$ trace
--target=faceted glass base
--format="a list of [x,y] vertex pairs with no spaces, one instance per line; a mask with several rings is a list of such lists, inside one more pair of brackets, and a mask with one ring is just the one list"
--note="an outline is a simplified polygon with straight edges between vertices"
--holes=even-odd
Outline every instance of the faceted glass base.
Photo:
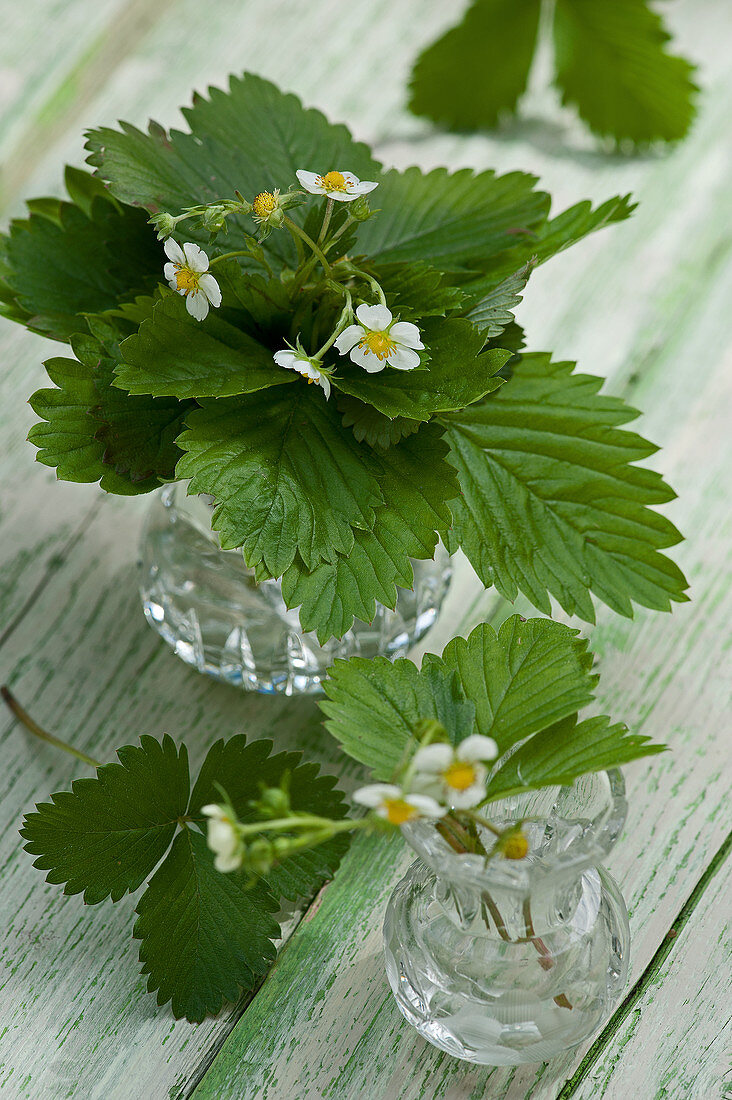
[[291,695],[318,692],[333,660],[353,656],[402,656],[433,625],[449,585],[451,572],[448,554],[439,546],[434,560],[414,561],[414,590],[400,589],[395,611],[377,605],[373,622],[367,625],[357,620],[343,638],[320,646],[314,634],[302,632],[297,610],[288,611],[283,601],[279,581],[256,582],[239,551],[222,550],[210,528],[211,506],[204,498],[186,496],[184,484],[168,485],[155,495],[143,533],[141,545],[141,596],[147,620],[183,660],[205,673],[248,690]]

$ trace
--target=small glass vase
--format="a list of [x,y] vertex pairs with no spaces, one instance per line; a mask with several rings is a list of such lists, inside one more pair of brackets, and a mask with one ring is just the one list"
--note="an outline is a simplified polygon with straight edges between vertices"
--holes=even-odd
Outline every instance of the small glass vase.
[[286,609],[278,581],[257,582],[239,550],[222,550],[211,526],[212,507],[206,497],[187,496],[185,483],[173,483],[156,493],[149,511],[140,546],[141,596],[147,621],[185,662],[214,677],[248,690],[289,695],[318,692],[333,660],[353,656],[403,656],[433,625],[452,578],[449,557],[440,543],[433,560],[414,561],[414,589],[400,589],[397,604],[393,611],[377,604],[374,620],[368,624],[357,621],[341,640],[332,639],[321,647],[314,633],[303,633],[297,610]]
[[[615,883],[600,863],[616,840],[626,816],[622,774],[615,770],[578,779],[573,785],[523,794],[490,804],[488,817],[502,829],[525,817],[530,853],[521,861],[454,853],[433,825],[421,821],[404,827],[402,832],[419,857],[392,893],[385,918],[384,935],[387,974],[400,1011],[426,1040],[450,1054],[472,1062],[496,1066],[545,1061],[585,1040],[607,1019],[626,982],[629,956],[629,928],[625,903]],[[487,831],[483,838],[487,849],[494,841]]]

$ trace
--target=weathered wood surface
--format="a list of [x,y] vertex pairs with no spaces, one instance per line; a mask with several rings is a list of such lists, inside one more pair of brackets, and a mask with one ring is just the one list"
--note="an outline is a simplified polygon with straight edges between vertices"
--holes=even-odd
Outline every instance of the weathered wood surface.
[[[592,642],[602,659],[602,703],[641,731],[669,742],[675,752],[627,770],[632,814],[611,866],[629,899],[633,932],[632,998],[591,1048],[541,1067],[493,1072],[463,1065],[429,1048],[401,1020],[389,997],[380,956],[380,922],[386,898],[405,861],[397,845],[380,856],[378,878],[366,842],[354,846],[336,880],[295,930],[277,966],[255,999],[197,1027],[176,1021],[145,994],[130,933],[135,899],[89,909],[44,883],[19,845],[16,831],[22,812],[86,770],[29,739],[4,715],[0,715],[3,767],[0,788],[3,951],[0,975],[0,1093],[5,1097],[135,1098],[196,1096],[306,1100],[311,1098],[554,1097],[689,1097],[722,1095],[722,1028],[728,1016],[725,942],[717,938],[729,865],[704,878],[730,826],[722,767],[728,759],[729,515],[724,486],[732,455],[728,414],[732,385],[732,226],[730,129],[732,12],[725,0],[684,0],[669,9],[685,49],[704,63],[705,106],[692,138],[666,158],[623,161],[601,157],[537,95],[531,101],[548,119],[516,126],[509,139],[439,135],[403,111],[404,85],[413,54],[454,18],[453,6],[434,0],[378,0],[346,8],[335,0],[195,3],[45,3],[14,6],[7,0],[0,60],[0,153],[4,159],[3,214],[19,211],[21,197],[59,188],[63,160],[81,164],[83,126],[151,115],[169,124],[193,87],[223,80],[227,72],[253,68],[349,123],[390,163],[531,169],[563,203],[632,189],[643,204],[633,221],[587,242],[536,274],[522,309],[532,347],[553,347],[647,410],[640,429],[665,447],[657,462],[681,494],[669,512],[690,538],[677,555],[692,580],[693,601],[669,617],[642,613],[630,624],[600,611]],[[102,759],[143,731],[185,737],[198,758],[213,738],[242,730],[304,747],[326,761],[337,757],[311,703],[239,695],[188,670],[147,630],[138,607],[134,574],[135,545],[145,501],[103,498],[95,487],[58,485],[24,440],[33,417],[24,401],[44,381],[40,361],[58,348],[2,322],[0,393],[0,673],[40,720]],[[507,612],[464,574],[430,648],[489,613],[497,618]],[[691,908],[665,959],[658,952],[687,902]]]

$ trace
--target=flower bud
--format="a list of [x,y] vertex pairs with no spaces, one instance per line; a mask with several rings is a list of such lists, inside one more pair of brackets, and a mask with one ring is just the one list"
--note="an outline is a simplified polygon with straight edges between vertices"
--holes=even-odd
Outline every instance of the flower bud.
[[221,205],[211,205],[205,209],[201,217],[201,226],[210,232],[216,232],[226,228],[226,209]]
[[521,860],[525,858],[528,853],[529,847],[528,839],[520,828],[506,833],[498,842],[497,847],[506,859],[515,860]]
[[264,838],[258,838],[249,845],[246,852],[246,867],[253,872],[257,874],[265,874],[271,869],[275,856],[275,851],[272,842]]
[[258,804],[263,813],[273,817],[283,816],[289,813],[290,809],[290,800],[288,794],[280,788],[267,788],[262,791]]
[[148,224],[153,225],[157,232],[157,236],[158,240],[164,240],[172,234],[175,228],[178,219],[166,212],[159,212],[151,216],[148,220]]
[[431,718],[424,718],[417,721],[414,727],[413,734],[416,740],[427,743],[444,742],[448,740],[447,732],[444,726],[438,720]]
[[366,221],[373,215],[368,200],[365,196],[361,196],[350,204],[349,212],[353,218],[360,222]]

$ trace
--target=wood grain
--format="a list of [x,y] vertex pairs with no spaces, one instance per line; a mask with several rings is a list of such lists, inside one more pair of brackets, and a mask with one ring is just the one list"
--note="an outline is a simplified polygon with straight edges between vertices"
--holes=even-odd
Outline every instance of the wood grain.
[[[665,446],[657,461],[681,494],[669,514],[693,536],[677,556],[692,578],[694,602],[668,617],[642,613],[630,624],[603,613],[591,638],[601,658],[602,704],[643,732],[670,741],[674,754],[628,769],[632,815],[612,864],[630,902],[634,936],[633,979],[639,981],[730,827],[722,770],[729,754],[724,641],[729,637],[728,519],[724,480],[730,465],[729,427],[732,266],[728,51],[732,13],[722,0],[683,0],[672,10],[686,49],[704,61],[705,105],[692,138],[667,157],[622,161],[597,155],[590,141],[538,91],[529,98],[529,120],[498,137],[441,135],[403,111],[410,58],[455,16],[438,0],[377,0],[345,9],[335,0],[199,3],[171,0],[141,27],[132,17],[139,6],[67,0],[54,23],[39,27],[32,5],[16,5],[10,34],[25,45],[16,57],[0,45],[0,151],[42,139],[41,151],[14,168],[14,184],[1,196],[7,212],[19,212],[22,196],[59,188],[63,161],[82,163],[82,127],[152,115],[169,125],[191,91],[249,66],[352,125],[388,162],[535,170],[562,203],[634,189],[643,203],[633,222],[596,237],[537,272],[522,310],[532,347],[551,346],[648,410],[640,429]],[[201,1079],[201,1095],[305,1100],[309,1097],[555,1097],[580,1064],[583,1052],[538,1069],[486,1072],[437,1054],[403,1024],[388,994],[380,957],[380,913],[406,858],[397,845],[372,853],[363,840],[294,934],[265,986],[255,998],[197,1026],[176,1022],[145,993],[131,937],[133,900],[91,908],[45,884],[18,845],[20,814],[85,769],[26,737],[4,714],[0,718],[0,866],[5,937],[0,974],[0,1094],[15,1099],[188,1097]],[[186,738],[197,760],[214,738],[243,730],[338,763],[348,784],[356,772],[321,731],[314,703],[242,695],[200,677],[179,663],[144,624],[135,589],[135,545],[146,502],[105,498],[95,487],[58,484],[24,440],[32,419],[25,398],[44,381],[40,361],[59,347],[0,321],[0,485],[0,673],[38,720],[102,759],[143,732]],[[659,1047],[643,1066],[646,1095],[682,1096],[670,1075],[684,1019],[722,1002],[719,948],[695,970],[684,961],[709,937],[720,902],[710,894],[695,910],[652,991],[644,989],[632,1052]],[[463,572],[429,649],[488,614],[497,620],[508,611]],[[593,1062],[592,1075],[625,1096],[635,1081],[620,1029]],[[121,21],[134,29],[107,72],[100,64],[101,33]],[[59,91],[69,100],[38,129],[38,109]],[[678,1008],[683,981],[691,999],[665,1039],[666,1018]],[[708,1040],[696,1029],[684,1059],[691,1067]],[[593,1095],[589,1075],[576,1095]],[[716,1067],[702,1080],[710,1096]],[[14,92],[2,78],[11,63]]]

